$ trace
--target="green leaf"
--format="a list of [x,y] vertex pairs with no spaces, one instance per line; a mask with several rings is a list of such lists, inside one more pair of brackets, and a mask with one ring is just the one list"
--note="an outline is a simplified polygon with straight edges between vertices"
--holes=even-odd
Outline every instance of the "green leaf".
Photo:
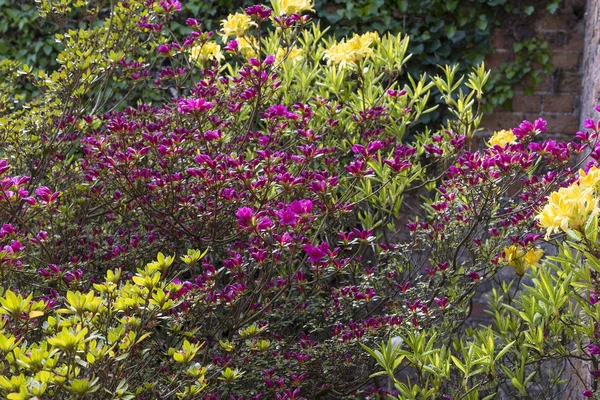
[[552,14],[556,13],[560,5],[560,0],[554,0],[546,6],[546,10],[550,12]]
[[488,26],[488,20],[486,15],[482,14],[481,14],[476,24],[478,29],[482,31],[485,31]]
[[465,365],[456,357],[453,355],[451,355],[451,358],[453,362],[465,375],[467,374]]
[[512,341],[503,348],[497,355],[494,360],[494,362],[498,361],[501,358],[510,350],[515,343],[517,341]]
[[408,4],[408,0],[401,0],[398,4],[398,5],[400,12],[405,13],[407,12],[409,3]]
[[452,39],[455,35],[457,31],[456,26],[452,25],[448,25],[444,27],[446,35],[449,39]]
[[598,216],[596,213],[592,213],[586,222],[585,231],[586,238],[594,245],[596,244],[598,236]]

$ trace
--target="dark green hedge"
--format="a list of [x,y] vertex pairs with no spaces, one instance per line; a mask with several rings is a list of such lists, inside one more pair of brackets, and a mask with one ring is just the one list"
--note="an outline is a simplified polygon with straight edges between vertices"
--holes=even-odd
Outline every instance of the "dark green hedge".
[[[559,0],[351,0],[315,0],[316,17],[325,25],[331,26],[333,32],[341,36],[351,32],[378,31],[403,31],[411,36],[411,50],[421,64],[410,63],[412,73],[435,72],[438,65],[458,63],[465,69],[482,61],[491,50],[491,40],[494,30],[507,24],[526,26],[540,12],[555,12],[560,5]],[[56,66],[55,57],[59,49],[54,40],[54,34],[77,26],[66,26],[64,20],[39,17],[34,0],[0,0],[0,59],[14,59],[40,69],[49,70]],[[518,56],[513,63],[502,66],[492,81],[494,85],[489,101],[490,106],[510,103],[513,85],[529,77],[534,84],[539,71],[549,69],[550,52],[539,39],[531,38],[517,46]],[[184,20],[191,15],[204,23],[206,29],[218,29],[220,20],[229,13],[255,2],[242,0],[215,0],[211,1],[190,0],[182,1],[183,9],[174,25],[175,30],[185,30]],[[110,2],[89,0],[86,7],[76,10],[75,24],[87,24],[93,21],[94,10],[101,10],[110,6]]]

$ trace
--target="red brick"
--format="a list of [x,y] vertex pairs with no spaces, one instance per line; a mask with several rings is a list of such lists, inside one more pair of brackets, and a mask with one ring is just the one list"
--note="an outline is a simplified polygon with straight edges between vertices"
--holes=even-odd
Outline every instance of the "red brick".
[[508,30],[500,29],[496,29],[494,33],[492,47],[497,50],[502,49],[508,49],[513,50],[514,38],[512,32]]
[[541,117],[548,121],[547,129],[549,134],[555,133],[568,134],[574,134],[578,131],[579,127],[579,122],[578,117],[572,114],[557,114],[541,113]]
[[517,126],[525,119],[525,115],[523,114],[508,112],[499,112],[493,114],[485,115],[482,120],[481,125],[482,128],[490,132],[505,129],[510,129]]
[[568,31],[549,31],[544,33],[544,38],[549,44],[550,48],[554,51],[583,51],[585,41],[583,33]]
[[563,93],[581,93],[582,75],[578,72],[561,71],[559,79],[558,88],[558,92]]
[[474,135],[468,142],[468,146],[467,144],[468,151],[473,152],[474,152],[481,148],[482,147],[481,145],[482,143],[477,135]]
[[535,30],[539,32],[541,31],[556,30],[567,30],[569,27],[570,18],[568,18],[565,14],[561,13],[552,14],[544,13],[542,17],[537,19],[535,23]]
[[516,112],[537,113],[541,112],[542,97],[538,95],[533,95],[529,96],[521,93],[514,93],[512,101],[512,110]]
[[582,56],[582,52],[560,51],[554,51],[552,57],[551,61],[554,68],[559,68],[563,70],[579,70],[580,64],[580,60]]
[[512,58],[512,54],[505,50],[496,50],[495,52],[486,56],[485,60],[486,68],[492,70],[492,72],[498,72],[501,64],[508,61]]
[[543,112],[560,113],[573,113],[575,110],[576,99],[575,95],[548,95],[543,97]]
[[[547,93],[553,91],[553,78],[551,73],[541,73],[540,76],[541,77],[539,85],[538,85],[533,88],[535,93]],[[525,85],[531,86],[531,81],[528,76],[525,80]]]

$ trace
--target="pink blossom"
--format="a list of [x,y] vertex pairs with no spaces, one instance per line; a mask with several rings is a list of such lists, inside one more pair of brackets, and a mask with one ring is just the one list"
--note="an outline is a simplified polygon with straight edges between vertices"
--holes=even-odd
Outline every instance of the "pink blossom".
[[467,276],[476,281],[478,281],[482,278],[481,277],[477,272],[471,271],[467,273]]
[[589,344],[588,347],[588,353],[591,355],[600,355],[600,347],[594,344]]
[[48,187],[44,186],[43,186],[36,189],[35,193],[40,200],[44,203],[50,203],[56,199],[60,194],[60,192],[52,192]]
[[253,217],[253,212],[251,208],[247,207],[242,207],[236,212],[237,222],[240,228],[246,228],[251,225]]
[[260,20],[269,18],[271,16],[272,10],[269,8],[263,5],[259,4],[260,5],[256,5],[249,7],[245,8],[245,13],[250,16],[254,17]]
[[157,50],[157,52],[163,54],[168,55],[170,54],[170,50],[169,46],[165,44],[160,44]]
[[438,305],[440,308],[444,309],[447,307],[448,301],[448,299],[449,298],[445,297],[442,299],[436,297],[434,300]]
[[312,246],[313,245],[308,244],[303,247],[305,251],[308,256],[308,261],[313,263],[321,261],[323,257],[325,257],[329,249],[329,245],[325,242],[320,245],[316,247]]
[[239,44],[237,40],[232,40],[224,47],[224,51],[234,52],[238,50]]
[[185,98],[178,101],[177,107],[179,112],[183,114],[186,114],[198,112],[203,112],[213,108],[213,103],[205,100],[206,99],[200,98],[196,99],[192,98]]

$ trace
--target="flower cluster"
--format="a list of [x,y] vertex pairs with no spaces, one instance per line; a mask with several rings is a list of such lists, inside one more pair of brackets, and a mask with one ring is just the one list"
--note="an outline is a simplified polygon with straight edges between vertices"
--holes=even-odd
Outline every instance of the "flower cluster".
[[239,38],[244,36],[249,28],[256,25],[252,20],[250,16],[244,13],[238,13],[234,14],[230,14],[221,24],[223,33],[224,41],[229,37]]
[[313,6],[313,0],[275,0],[271,3],[273,3],[274,9],[280,13],[289,16],[295,14],[300,14],[306,11],[314,11]]
[[525,248],[519,245],[512,245],[504,249],[503,254],[503,260],[510,266],[514,268],[517,275],[522,277],[529,268],[533,266],[540,266],[539,262],[543,254],[543,250],[538,248]]
[[508,144],[512,144],[516,143],[517,139],[514,133],[510,130],[502,130],[494,132],[492,136],[487,143],[487,146],[490,147],[498,146],[503,147]]
[[537,216],[540,227],[546,229],[546,239],[553,233],[561,230],[565,232],[569,230],[580,230],[584,227],[590,216],[595,215],[599,212],[598,205],[598,199],[596,189],[600,180],[600,171],[596,166],[592,166],[586,173],[583,169],[579,171],[579,180],[573,183],[569,186],[552,193],[549,198],[548,202]]
[[215,42],[211,41],[200,45],[195,46],[190,49],[190,59],[193,63],[202,64],[207,61],[220,61],[225,58],[221,50],[221,46]]
[[360,61],[368,59],[373,53],[373,46],[376,45],[379,40],[379,36],[377,32],[369,32],[362,35],[354,35],[351,39],[342,41],[333,45],[325,51],[325,57],[330,63],[345,66],[352,66],[358,64]]

